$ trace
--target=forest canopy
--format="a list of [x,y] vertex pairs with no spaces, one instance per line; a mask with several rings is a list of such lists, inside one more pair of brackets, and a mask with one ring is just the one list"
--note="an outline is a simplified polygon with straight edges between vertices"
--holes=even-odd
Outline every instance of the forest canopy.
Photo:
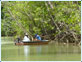
[[24,35],[24,33],[28,32],[30,37],[31,36],[37,33],[37,34],[48,37],[49,38],[53,40],[60,41],[64,41],[68,42],[66,41],[73,42],[80,42],[81,34],[81,2],[79,1],[44,1],[40,2],[39,0],[39,2],[33,1],[8,1],[4,2],[5,1],[1,2],[2,6],[1,4],[1,19],[2,17],[1,24],[1,35],[4,36],[13,36],[15,37]]

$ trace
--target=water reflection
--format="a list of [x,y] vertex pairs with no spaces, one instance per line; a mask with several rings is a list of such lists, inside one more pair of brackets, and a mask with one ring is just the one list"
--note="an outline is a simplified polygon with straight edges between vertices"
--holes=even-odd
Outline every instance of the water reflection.
[[28,57],[29,51],[29,46],[24,46],[24,56],[27,57]]
[[28,60],[33,61],[37,61],[44,60],[42,61],[46,60],[45,61],[49,60],[51,61],[54,60],[52,61],[56,60],[55,61],[59,60],[63,61],[64,60],[70,60],[68,59],[73,60],[80,60],[81,56],[80,58],[81,50],[78,46],[68,45],[64,45],[60,44],[58,45],[54,44],[46,45],[32,45],[26,46],[28,45],[24,46],[16,46],[12,44],[4,44],[6,45],[2,45],[2,51],[1,49],[2,53],[2,60],[3,60],[7,61],[5,60],[17,61],[15,60],[20,61],[30,61]]
[[18,56],[20,56],[21,52],[20,46],[18,46]]
[[41,45],[37,47],[36,48],[37,54],[41,54],[42,46]]
[[47,46],[45,45],[39,45],[41,46],[36,46],[36,53],[41,55],[42,54],[48,54],[48,44]]

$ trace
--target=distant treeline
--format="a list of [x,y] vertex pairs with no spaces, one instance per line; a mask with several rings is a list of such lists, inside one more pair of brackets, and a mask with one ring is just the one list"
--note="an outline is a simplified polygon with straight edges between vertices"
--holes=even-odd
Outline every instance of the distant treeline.
[[81,41],[81,35],[80,37],[81,33],[81,2],[79,1],[55,1],[51,2],[51,1],[38,2],[34,1],[35,2],[31,1],[12,1],[14,2],[8,1],[10,2],[6,1],[4,2],[5,1],[1,2],[2,6],[1,7],[1,19],[2,17],[1,26],[1,35],[4,36],[16,36],[14,37],[20,36],[20,37],[24,35],[25,32],[26,34],[26,32],[31,36],[37,33],[38,34],[42,36],[45,36],[45,40],[46,38],[61,42],[73,42],[77,43]]

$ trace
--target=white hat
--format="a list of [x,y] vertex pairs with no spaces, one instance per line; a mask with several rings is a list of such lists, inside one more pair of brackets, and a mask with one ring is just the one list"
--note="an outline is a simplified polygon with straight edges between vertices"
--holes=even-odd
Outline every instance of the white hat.
[[25,35],[28,35],[26,32]]

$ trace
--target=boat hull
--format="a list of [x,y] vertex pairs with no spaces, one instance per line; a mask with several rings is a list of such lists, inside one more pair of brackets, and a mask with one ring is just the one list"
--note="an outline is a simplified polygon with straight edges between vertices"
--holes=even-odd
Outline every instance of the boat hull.
[[16,42],[15,45],[44,45],[49,43],[51,41],[34,41],[32,42],[18,42],[20,43]]

